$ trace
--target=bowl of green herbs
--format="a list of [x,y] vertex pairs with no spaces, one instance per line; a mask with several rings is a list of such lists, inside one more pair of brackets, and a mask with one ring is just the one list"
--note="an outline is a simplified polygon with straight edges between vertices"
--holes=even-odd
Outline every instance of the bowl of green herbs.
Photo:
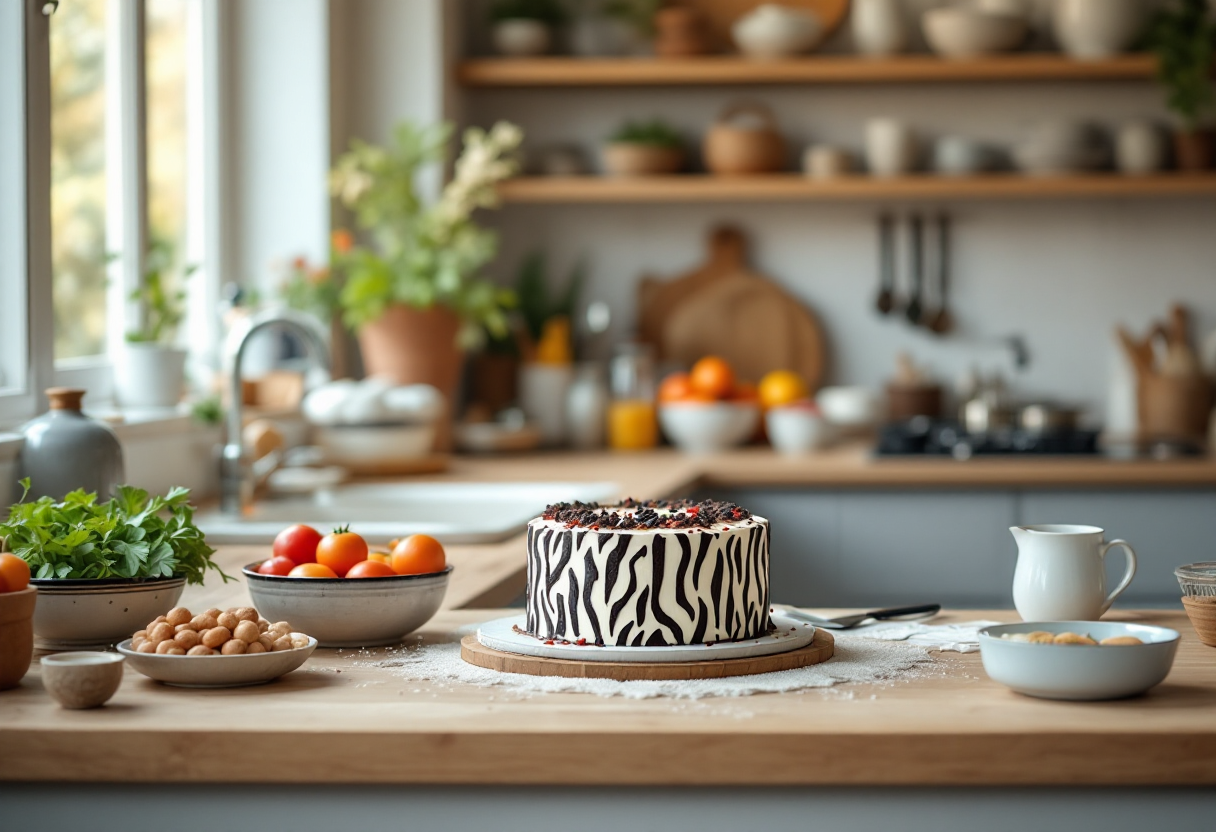
[[[226,581],[229,577],[210,559],[215,550],[207,545],[203,534],[194,524],[188,489],[175,488],[163,497],[129,486],[120,486],[111,500],[99,503],[96,494],[77,491],[67,494],[61,502],[48,497],[28,502],[23,499],[11,507],[7,521],[0,524],[1,549],[12,552],[30,564],[32,585],[39,591],[33,622],[36,647],[54,650],[108,646],[127,637],[175,606],[186,584],[202,584],[207,570],[216,570]],[[21,483],[29,491],[28,479]]]

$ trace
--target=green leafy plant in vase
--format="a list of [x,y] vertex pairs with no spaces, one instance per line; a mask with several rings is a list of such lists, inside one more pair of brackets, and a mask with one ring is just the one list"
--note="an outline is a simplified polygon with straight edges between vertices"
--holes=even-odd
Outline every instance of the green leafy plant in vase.
[[1206,0],[1174,0],[1155,14],[1145,41],[1158,59],[1157,78],[1165,89],[1167,105],[1180,122],[1175,135],[1175,153],[1179,167],[1185,170],[1206,170],[1213,166],[1213,141],[1212,120],[1216,112],[1216,100],[1212,80],[1213,61],[1216,56],[1216,27]]
[[399,384],[426,383],[437,387],[451,402],[458,382],[463,351],[482,343],[487,331],[498,338],[507,333],[507,310],[514,302],[514,293],[478,275],[497,253],[497,235],[473,222],[474,210],[498,205],[497,185],[518,171],[515,153],[522,139],[521,130],[502,121],[487,131],[473,127],[464,133],[464,149],[454,165],[453,175],[436,200],[427,201],[417,183],[425,167],[440,162],[450,130],[448,124],[424,129],[408,123],[397,126],[387,148],[355,141],[330,173],[331,192],[353,213],[357,226],[365,232],[365,241],[338,255],[333,265],[345,275],[339,301],[345,323],[357,334],[367,374],[393,378]]
[[614,176],[642,176],[672,174],[681,171],[685,160],[684,140],[680,133],[659,118],[648,122],[627,122],[609,137],[603,148],[603,161],[606,172]]
[[175,252],[173,244],[163,240],[153,240],[148,249],[140,285],[130,292],[129,299],[140,307],[139,325],[126,333],[124,347],[115,364],[116,397],[122,406],[132,408],[164,408],[176,406],[181,398],[184,386],[186,351],[176,346],[179,326],[185,318],[187,294],[185,280],[197,270],[197,265],[187,264],[175,273]]

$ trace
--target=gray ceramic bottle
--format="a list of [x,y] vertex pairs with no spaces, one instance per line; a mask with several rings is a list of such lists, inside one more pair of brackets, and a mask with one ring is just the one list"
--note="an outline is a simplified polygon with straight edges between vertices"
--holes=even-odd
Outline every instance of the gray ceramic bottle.
[[52,388],[45,391],[51,407],[49,411],[25,424],[21,429],[25,439],[18,466],[21,477],[30,477],[31,483],[30,500],[47,495],[59,501],[66,494],[77,489],[96,493],[100,501],[108,500],[125,476],[121,444],[109,427],[84,415],[80,409],[85,390],[70,388]]

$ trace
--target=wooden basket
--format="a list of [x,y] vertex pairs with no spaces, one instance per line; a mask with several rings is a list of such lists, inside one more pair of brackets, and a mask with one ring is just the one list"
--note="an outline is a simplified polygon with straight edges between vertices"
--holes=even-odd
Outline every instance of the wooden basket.
[[1216,647],[1216,596],[1185,596],[1182,600],[1191,623],[1202,643],[1209,646]]

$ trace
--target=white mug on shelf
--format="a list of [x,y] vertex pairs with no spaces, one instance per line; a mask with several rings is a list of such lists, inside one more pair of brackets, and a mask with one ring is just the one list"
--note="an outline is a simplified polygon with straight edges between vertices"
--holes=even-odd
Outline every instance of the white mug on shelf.
[[909,29],[904,0],[852,0],[851,26],[854,43],[858,53],[872,57],[884,57],[904,51],[908,45]]
[[917,141],[911,127],[903,121],[892,118],[873,118],[866,123],[865,134],[866,161],[871,174],[880,177],[889,177],[903,175],[915,169],[917,157]]
[[1135,120],[1124,123],[1119,127],[1116,137],[1116,166],[1121,173],[1132,175],[1144,175],[1159,171],[1164,167],[1166,156],[1166,145],[1164,136],[1160,128],[1149,120]]
[[[1073,525],[1034,525],[1010,527],[1019,548],[1013,586],[1013,600],[1018,613],[1026,621],[1097,620],[1109,609],[1114,601],[1130,584],[1137,571],[1136,555],[1130,544],[1122,540],[1104,543],[1104,530],[1095,526]],[[1105,556],[1116,547],[1123,548],[1127,561],[1125,572],[1118,585],[1110,593],[1106,592]]]

